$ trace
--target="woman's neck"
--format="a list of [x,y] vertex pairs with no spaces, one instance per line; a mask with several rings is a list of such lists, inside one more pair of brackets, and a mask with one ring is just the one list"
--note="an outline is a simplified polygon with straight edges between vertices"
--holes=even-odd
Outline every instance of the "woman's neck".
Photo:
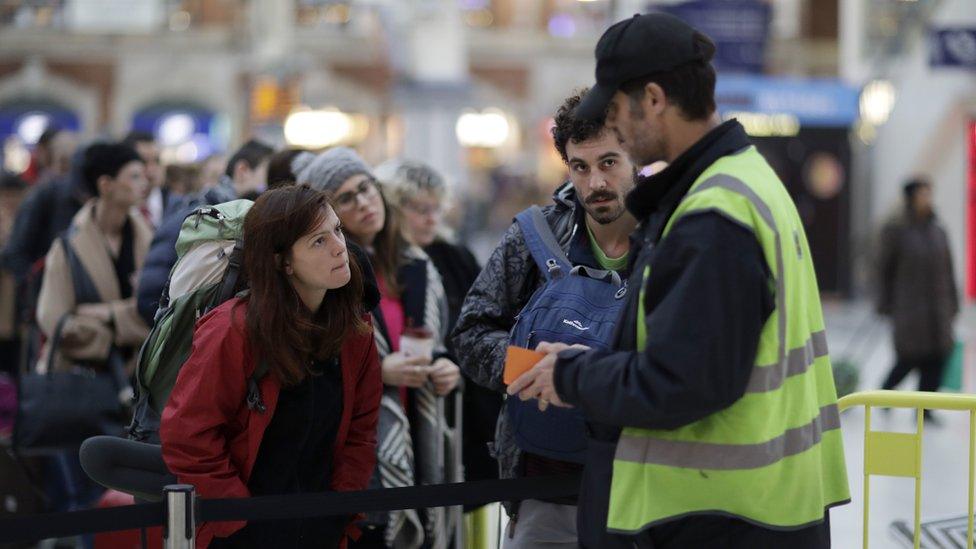
[[128,209],[114,207],[106,202],[101,200],[97,200],[94,205],[94,220],[96,224],[103,233],[107,235],[113,236],[120,235],[127,219]]
[[308,309],[309,313],[314,315],[319,310],[327,292],[326,290],[322,290],[306,288],[301,288],[296,286],[295,290],[304,306]]

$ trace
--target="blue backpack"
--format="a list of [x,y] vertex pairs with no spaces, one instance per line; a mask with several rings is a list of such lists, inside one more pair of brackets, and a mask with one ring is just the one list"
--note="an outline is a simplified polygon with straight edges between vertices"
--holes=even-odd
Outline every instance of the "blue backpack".
[[[541,342],[556,342],[585,345],[595,349],[608,349],[627,289],[618,273],[584,266],[573,266],[564,253],[539,207],[534,206],[515,216],[529,250],[542,273],[543,281],[516,318],[510,337],[510,344],[533,349]],[[544,412],[539,411],[537,402],[510,397],[506,405],[517,444],[523,451],[557,460],[584,463],[586,446],[585,423],[580,410],[550,407]]]

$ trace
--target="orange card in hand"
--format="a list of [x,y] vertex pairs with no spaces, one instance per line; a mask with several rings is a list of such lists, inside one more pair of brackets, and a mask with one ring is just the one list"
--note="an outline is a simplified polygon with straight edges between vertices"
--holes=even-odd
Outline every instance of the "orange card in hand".
[[543,353],[516,346],[509,346],[507,349],[503,380],[506,385],[510,385],[523,374],[528,371],[547,355]]

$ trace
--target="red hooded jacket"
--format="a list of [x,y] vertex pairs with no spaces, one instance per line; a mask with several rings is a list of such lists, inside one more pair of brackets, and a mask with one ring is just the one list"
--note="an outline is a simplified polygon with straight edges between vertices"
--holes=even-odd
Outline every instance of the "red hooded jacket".
[[[240,299],[232,299],[197,321],[191,354],[181,370],[162,415],[160,433],[164,462],[180,482],[193,485],[201,498],[250,497],[247,483],[256,460],[264,433],[275,412],[280,386],[274,375],[265,375],[258,384],[266,409],[263,413],[249,409],[246,403],[248,381],[256,367],[245,324],[246,304]],[[377,351],[371,330],[365,334],[353,334],[343,345],[340,356],[343,391],[343,411],[336,439],[331,488],[335,491],[366,490],[375,465],[376,432],[382,385]],[[197,531],[197,547],[207,547],[214,536],[227,537],[243,527],[246,522],[203,523]],[[357,536],[359,531],[350,523],[346,536]]]

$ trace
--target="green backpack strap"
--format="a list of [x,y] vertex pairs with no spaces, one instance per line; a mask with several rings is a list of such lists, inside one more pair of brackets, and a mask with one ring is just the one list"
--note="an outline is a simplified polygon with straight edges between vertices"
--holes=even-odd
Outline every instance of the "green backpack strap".
[[266,412],[266,406],[261,395],[258,383],[268,372],[270,368],[266,361],[262,359],[257,364],[253,373],[248,382],[247,405],[249,409],[262,413]]

